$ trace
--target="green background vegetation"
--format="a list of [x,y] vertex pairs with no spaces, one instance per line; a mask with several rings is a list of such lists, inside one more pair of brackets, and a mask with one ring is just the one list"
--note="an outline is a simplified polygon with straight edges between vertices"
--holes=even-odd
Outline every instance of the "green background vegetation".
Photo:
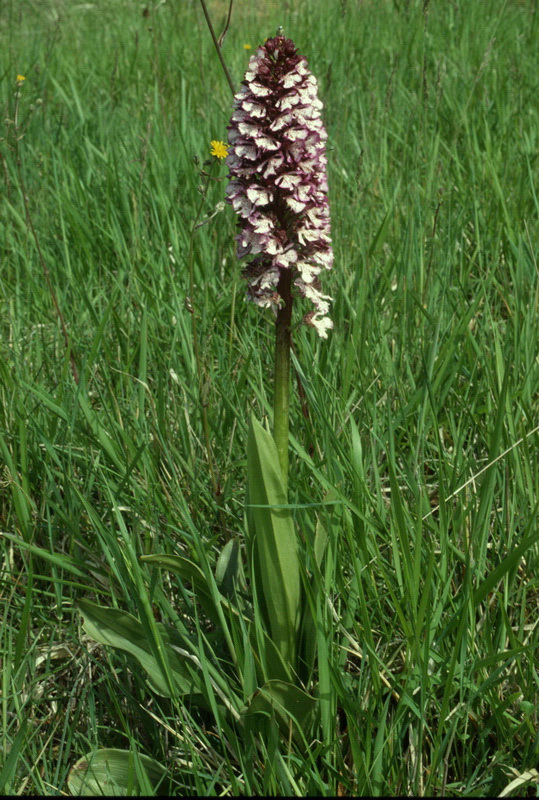
[[[320,678],[331,694],[333,714],[322,727],[315,757],[284,743],[270,784],[264,762],[237,764],[211,718],[196,717],[151,693],[133,660],[96,645],[84,635],[73,602],[82,596],[137,613],[136,580],[152,587],[159,577],[135,557],[151,553],[203,553],[211,565],[227,539],[244,532],[245,449],[249,412],[266,419],[271,409],[272,316],[247,303],[234,252],[234,215],[228,206],[195,233],[195,307],[205,378],[204,393],[220,495],[213,492],[203,435],[189,309],[187,255],[201,177],[193,157],[208,158],[210,139],[225,139],[231,98],[197,2],[6,2],[0,20],[0,64],[2,115],[0,225],[0,527],[0,734],[0,785],[6,792],[65,793],[68,771],[80,756],[97,747],[133,748],[175,769],[170,792],[493,795],[539,762],[537,657],[539,588],[538,307],[539,10],[537,2],[358,2],[354,0],[238,5],[222,51],[237,85],[253,49],[281,25],[308,59],[325,105],[335,264],[322,285],[334,298],[334,329],[326,343],[305,327],[295,331],[296,363],[305,391],[308,417],[293,390],[290,494],[302,540],[308,540],[321,513],[329,535],[320,588],[336,611],[323,607],[321,621],[332,634],[320,659]],[[178,580],[164,576],[160,592],[182,617],[201,625],[196,598]],[[79,377],[76,384],[45,270],[63,315]],[[205,211],[209,216],[224,195],[225,180],[211,185]],[[216,28],[223,29],[227,3],[212,5]],[[336,505],[320,507],[330,489]],[[16,99],[16,74],[26,77]]]

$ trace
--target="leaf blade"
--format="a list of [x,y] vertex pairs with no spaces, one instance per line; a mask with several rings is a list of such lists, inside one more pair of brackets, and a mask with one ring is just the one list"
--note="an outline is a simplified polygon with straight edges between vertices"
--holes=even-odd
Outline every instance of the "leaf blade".
[[301,598],[301,583],[295,529],[291,513],[288,508],[280,468],[279,458],[274,440],[252,415],[247,448],[248,480],[248,512],[250,520],[250,545],[256,589],[271,637],[286,663],[294,670]]

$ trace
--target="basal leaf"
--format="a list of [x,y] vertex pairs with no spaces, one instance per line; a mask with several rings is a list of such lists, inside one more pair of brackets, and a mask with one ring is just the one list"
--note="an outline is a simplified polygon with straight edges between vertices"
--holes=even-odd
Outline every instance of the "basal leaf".
[[77,796],[135,796],[146,795],[151,788],[156,794],[167,772],[165,767],[151,757],[118,749],[102,749],[85,755],[76,762],[69,773],[68,784],[71,794]]
[[278,455],[274,441],[270,434],[252,416],[247,447],[248,479],[248,509],[251,556],[258,600],[269,627],[268,632],[285,662],[294,668],[299,621],[301,588],[296,536],[292,515],[286,506],[287,500],[282,480]]
[[183,581],[191,583],[195,595],[210,620],[216,625],[220,625],[220,620],[211,591],[203,571],[199,566],[190,560],[184,557],[175,555],[155,554],[140,557],[140,561],[147,564],[169,570],[180,576]]
[[[134,656],[148,675],[152,688],[162,696],[170,696],[169,683],[153,653],[145,631],[141,623],[126,611],[102,607],[85,599],[78,601],[77,606],[84,619],[83,628],[95,641],[127,652]],[[160,625],[160,632],[163,638],[169,663],[177,690],[181,694],[197,694],[201,692],[199,676],[174,651],[167,642],[166,630]]]
[[261,714],[267,717],[275,714],[280,730],[285,737],[289,734],[291,723],[293,735],[301,742],[309,737],[312,726],[315,720],[318,706],[318,700],[293,684],[279,680],[270,680],[255,693],[242,712],[245,716]]
[[245,586],[245,580],[241,558],[240,549],[238,538],[233,538],[225,544],[217,562],[215,574],[216,582],[221,592],[227,597],[233,595],[234,587],[240,588]]

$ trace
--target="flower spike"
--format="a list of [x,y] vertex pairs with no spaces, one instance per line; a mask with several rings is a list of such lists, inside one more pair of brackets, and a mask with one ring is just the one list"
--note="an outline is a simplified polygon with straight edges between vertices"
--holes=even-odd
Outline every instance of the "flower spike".
[[277,289],[284,270],[291,270],[293,283],[300,295],[312,302],[314,308],[302,320],[315,328],[321,337],[326,338],[333,324],[328,315],[330,297],[322,293],[319,278],[320,273],[331,268],[333,261],[330,228],[325,146],[327,134],[321,118],[322,103],[318,98],[316,80],[309,70],[306,59],[298,53],[293,42],[280,34],[266,41],[252,56],[241,87],[234,99],[234,109],[228,129],[229,149],[226,162],[229,169],[227,199],[239,216],[239,232],[236,237],[238,258],[253,257],[243,272],[248,281],[248,296],[261,307],[280,307],[282,300]]

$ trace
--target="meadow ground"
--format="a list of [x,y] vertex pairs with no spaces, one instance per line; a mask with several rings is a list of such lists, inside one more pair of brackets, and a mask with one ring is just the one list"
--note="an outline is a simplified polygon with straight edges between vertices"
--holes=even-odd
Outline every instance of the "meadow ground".
[[[307,744],[275,736],[247,759],[220,705],[203,711],[151,691],[137,660],[95,643],[84,630],[74,603],[81,598],[161,620],[180,619],[206,659],[213,632],[189,584],[139,562],[139,555],[185,553],[210,574],[226,541],[243,541],[247,426],[251,409],[260,420],[271,417],[272,315],[246,302],[234,245],[233,209],[220,210],[226,181],[211,181],[195,233],[201,163],[209,157],[210,140],[225,140],[232,100],[197,1],[155,3],[6,0],[0,21],[2,126],[0,232],[0,792],[58,794],[67,792],[69,771],[82,755],[104,746],[152,756],[168,768],[161,790],[181,794],[425,794],[454,796],[535,793],[538,785],[539,479],[539,326],[538,305],[539,11],[537,1],[441,2],[332,0],[237,4],[222,51],[237,86],[252,50],[282,24],[318,78],[326,125],[335,263],[323,286],[333,297],[334,328],[326,342],[304,326],[295,331],[294,368],[305,394],[299,399],[293,379],[290,498],[306,559],[318,518],[327,532],[326,554],[316,575],[321,715]],[[227,3],[210,4],[217,30],[224,26]],[[198,326],[198,360],[193,347],[193,318]],[[222,163],[211,174],[226,178]]]

